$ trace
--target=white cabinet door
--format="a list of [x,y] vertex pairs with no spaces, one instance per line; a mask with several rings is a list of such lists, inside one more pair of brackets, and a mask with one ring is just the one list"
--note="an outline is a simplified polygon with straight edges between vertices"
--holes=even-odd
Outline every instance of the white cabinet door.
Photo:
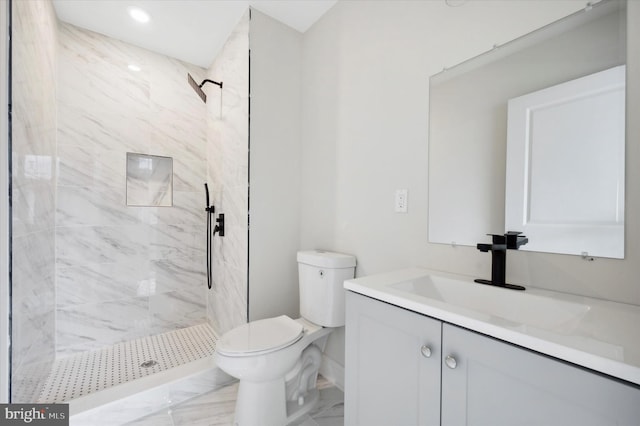
[[441,333],[441,322],[352,292],[347,292],[346,307],[345,412],[345,425],[382,426],[440,425]]
[[554,359],[444,323],[443,328],[442,401],[442,425],[489,425],[493,426],[542,425],[580,426],[597,425],[640,425],[640,389]]

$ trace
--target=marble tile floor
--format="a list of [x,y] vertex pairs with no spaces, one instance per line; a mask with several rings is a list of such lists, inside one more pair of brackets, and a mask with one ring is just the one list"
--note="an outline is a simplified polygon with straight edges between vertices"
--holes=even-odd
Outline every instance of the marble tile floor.
[[[198,396],[170,408],[126,424],[126,426],[225,426],[233,425],[233,421],[238,382],[229,385]],[[320,392],[320,400],[317,406],[306,416],[294,424],[294,426],[343,426],[344,393],[324,378],[318,377],[318,388]]]

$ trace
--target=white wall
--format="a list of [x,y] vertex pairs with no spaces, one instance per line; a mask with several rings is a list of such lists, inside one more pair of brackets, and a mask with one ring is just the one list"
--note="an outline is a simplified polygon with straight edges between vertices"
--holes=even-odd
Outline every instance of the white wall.
[[[303,71],[302,220],[301,246],[327,248],[354,254],[358,260],[357,277],[410,266],[419,266],[483,277],[490,276],[491,257],[471,247],[454,247],[427,243],[427,182],[428,80],[429,76],[461,61],[569,14],[584,6],[582,1],[487,1],[467,2],[463,7],[448,7],[444,1],[373,1],[367,2],[345,1],[339,3],[304,35]],[[514,282],[631,303],[640,304],[640,287],[636,285],[640,252],[640,173],[635,165],[640,161],[640,123],[628,120],[627,147],[627,190],[626,259],[622,261],[603,259],[587,262],[576,256],[518,252],[509,254],[507,277]],[[640,114],[640,81],[630,80],[628,86],[628,118]],[[640,3],[629,2],[629,40],[639,40]],[[407,215],[393,213],[394,190],[407,187],[409,194]],[[639,49],[629,48],[628,75],[639,75]],[[345,346],[336,340],[326,350],[338,363],[343,360]]]
[[298,284],[296,252],[299,248],[300,210],[300,149],[301,127],[300,123],[302,34],[252,8],[250,27],[250,84],[251,98],[250,109],[250,188],[249,201],[250,223],[249,250],[249,320],[255,320],[285,314],[294,318],[298,316]]

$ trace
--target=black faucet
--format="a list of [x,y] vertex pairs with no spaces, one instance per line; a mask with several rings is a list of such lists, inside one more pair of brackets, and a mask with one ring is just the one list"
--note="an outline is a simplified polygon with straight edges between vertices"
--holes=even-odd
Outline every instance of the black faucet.
[[492,267],[491,280],[479,279],[473,280],[478,283],[490,285],[517,290],[526,290],[522,285],[509,284],[505,282],[506,270],[506,253],[508,249],[516,250],[521,246],[528,242],[528,238],[524,236],[519,232],[509,231],[503,235],[487,234],[492,236],[492,244],[478,243],[476,248],[482,252],[492,251]]

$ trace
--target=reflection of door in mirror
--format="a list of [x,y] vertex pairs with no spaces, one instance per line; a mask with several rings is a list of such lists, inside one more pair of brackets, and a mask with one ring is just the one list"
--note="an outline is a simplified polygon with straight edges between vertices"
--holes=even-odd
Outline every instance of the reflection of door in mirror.
[[521,230],[529,237],[530,243],[524,250],[577,254],[586,253],[590,256],[624,258],[624,154],[625,132],[625,65],[613,68],[512,99],[508,103],[505,228]]

